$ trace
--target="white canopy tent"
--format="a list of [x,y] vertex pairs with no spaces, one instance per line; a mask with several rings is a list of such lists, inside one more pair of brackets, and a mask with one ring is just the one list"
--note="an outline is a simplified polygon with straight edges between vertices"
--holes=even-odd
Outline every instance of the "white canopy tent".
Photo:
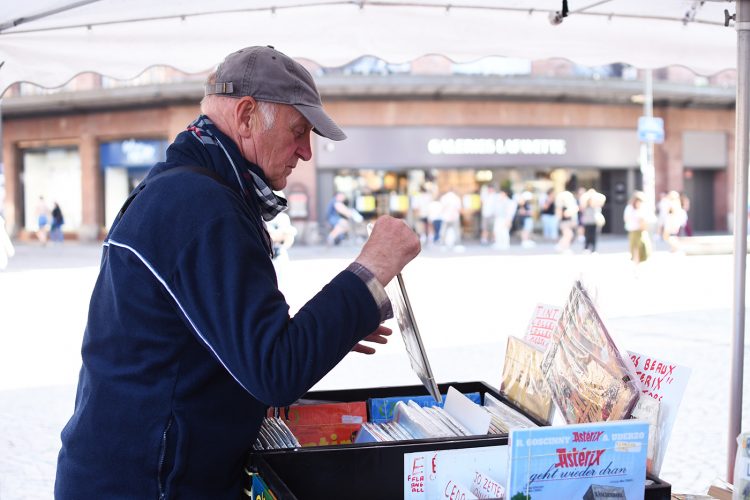
[[[92,71],[120,79],[132,78],[151,66],[165,64],[189,73],[210,70],[223,56],[245,45],[271,44],[292,57],[309,59],[326,66],[342,65],[363,55],[373,55],[394,63],[409,61],[426,54],[441,54],[461,63],[492,55],[537,60],[561,56],[587,66],[623,62],[643,69],[679,64],[706,76],[730,68],[738,69],[737,122],[734,195],[735,261],[735,290],[733,308],[733,350],[729,434],[728,477],[732,478],[736,436],[741,431],[742,381],[744,358],[747,178],[750,107],[748,76],[750,57],[750,0],[725,1],[677,0],[393,0],[252,0],[200,0],[35,0],[31,2],[5,2],[0,17],[0,93],[14,82],[26,81],[47,87],[60,86],[81,72]],[[738,9],[737,22],[725,18],[725,8],[730,16]]]
[[362,55],[374,55],[393,63],[409,61],[426,54],[441,54],[461,63],[491,55],[537,59],[564,57],[586,66],[623,62],[642,68],[683,65],[701,74],[711,74],[736,66],[736,38],[732,29],[723,28],[725,7],[733,10],[733,3],[677,0],[570,0],[570,18],[554,26],[549,17],[562,8],[562,0],[260,0],[240,2],[233,0],[198,1],[108,0],[36,0],[32,2],[6,2],[0,14],[0,61],[6,62],[0,75],[0,91],[15,81],[30,81],[47,87],[60,85],[82,71],[94,71],[116,78],[132,78],[151,65],[166,64],[186,72],[198,72],[211,68],[226,54],[242,46],[272,44],[290,56],[308,58],[326,66],[342,65]]

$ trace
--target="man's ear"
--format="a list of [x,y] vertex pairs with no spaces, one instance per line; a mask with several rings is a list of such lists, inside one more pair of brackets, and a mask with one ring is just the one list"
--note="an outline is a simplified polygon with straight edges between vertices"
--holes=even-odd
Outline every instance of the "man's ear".
[[251,137],[256,126],[258,107],[258,103],[253,97],[245,96],[238,100],[234,108],[234,115],[235,127],[239,135],[244,138]]

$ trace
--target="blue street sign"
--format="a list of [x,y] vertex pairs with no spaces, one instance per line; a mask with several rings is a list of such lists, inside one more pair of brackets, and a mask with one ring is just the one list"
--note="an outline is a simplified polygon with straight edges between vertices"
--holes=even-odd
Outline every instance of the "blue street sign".
[[638,120],[638,138],[640,142],[664,143],[664,123],[662,118],[657,117],[641,116]]

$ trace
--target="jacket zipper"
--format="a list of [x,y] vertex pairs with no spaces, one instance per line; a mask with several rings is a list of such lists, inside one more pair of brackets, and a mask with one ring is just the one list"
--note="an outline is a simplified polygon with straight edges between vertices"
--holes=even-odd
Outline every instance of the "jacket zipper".
[[160,455],[158,469],[158,478],[159,498],[164,499],[166,494],[165,487],[162,483],[162,473],[166,455],[167,437],[168,432],[171,426],[173,421],[171,416],[163,433],[162,438]]

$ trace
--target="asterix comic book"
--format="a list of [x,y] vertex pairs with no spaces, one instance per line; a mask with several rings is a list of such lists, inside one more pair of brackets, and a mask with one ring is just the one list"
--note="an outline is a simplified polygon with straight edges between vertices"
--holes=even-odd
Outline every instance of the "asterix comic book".
[[628,500],[644,500],[646,469],[646,453],[648,445],[648,423],[631,420],[629,421],[607,422],[512,430],[509,439],[509,466],[507,489],[507,498],[531,498],[535,500],[589,499],[596,490],[605,489],[616,494],[613,498],[624,498]]

